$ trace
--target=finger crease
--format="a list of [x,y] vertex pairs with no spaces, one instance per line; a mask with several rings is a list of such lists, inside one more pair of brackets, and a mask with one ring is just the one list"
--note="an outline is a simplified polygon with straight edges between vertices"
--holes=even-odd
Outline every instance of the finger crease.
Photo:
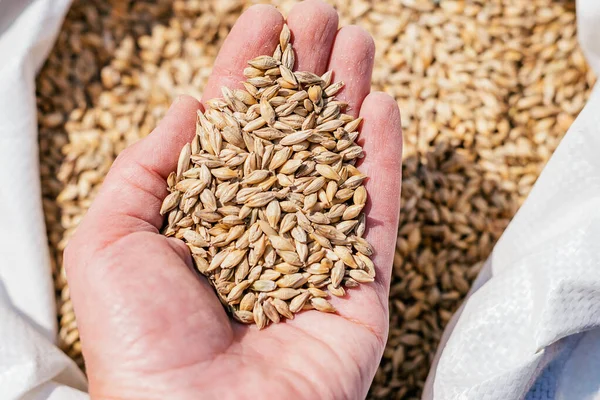
[[349,322],[355,325],[361,326],[371,332],[376,338],[378,342],[378,343],[382,349],[385,348],[386,340],[383,339],[383,337],[382,333],[371,325],[363,322],[359,320],[345,316],[340,314],[340,317]]
[[[134,179],[129,175],[121,173],[121,176],[127,184],[139,190],[157,200],[157,202],[162,203],[164,196],[159,195],[153,191],[140,184]],[[141,168],[142,172],[148,174],[154,179],[164,182],[165,178],[161,176],[158,172],[136,160],[130,160],[136,167]]]

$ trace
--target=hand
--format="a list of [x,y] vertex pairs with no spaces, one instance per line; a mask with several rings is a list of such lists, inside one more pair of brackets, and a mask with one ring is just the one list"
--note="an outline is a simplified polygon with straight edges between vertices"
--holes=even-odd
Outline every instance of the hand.
[[[366,157],[360,168],[370,178],[366,184],[370,200],[367,206],[367,238],[376,250],[377,281],[349,290],[345,298],[330,300],[339,313],[302,312],[295,318],[260,331],[254,326],[241,325],[229,318],[207,281],[194,272],[187,247],[179,240],[162,236],[158,231],[164,221],[158,210],[167,193],[166,176],[175,168],[180,149],[195,133],[196,111],[203,106],[191,97],[181,97],[173,105],[158,127],[146,138],[127,149],[117,158],[100,192],[66,251],[65,261],[83,347],[92,399],[238,399],[242,398],[307,399],[356,399],[365,397],[383,352],[388,330],[388,294],[398,219],[401,175],[401,137],[399,112],[395,100],[382,93],[369,93],[374,51],[373,39],[359,27],[346,27],[338,31],[338,16],[332,7],[315,0],[296,4],[288,19],[299,69],[321,74],[330,69],[334,71],[334,79],[347,84],[338,97],[350,103],[349,113],[365,117],[361,134]],[[240,17],[222,48],[202,100],[220,96],[220,86],[239,86],[246,61],[260,55],[273,53],[284,19],[272,6],[253,6]]]

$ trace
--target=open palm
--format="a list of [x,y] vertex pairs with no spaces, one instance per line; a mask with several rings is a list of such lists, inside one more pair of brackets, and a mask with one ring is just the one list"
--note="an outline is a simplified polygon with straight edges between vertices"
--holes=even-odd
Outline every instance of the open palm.
[[[369,93],[375,46],[370,36],[358,27],[338,28],[338,14],[324,3],[314,0],[296,4],[287,21],[292,32],[298,70],[315,71],[318,75],[333,69],[335,81],[345,81],[346,86],[337,97],[350,103],[348,113],[364,117],[361,139],[366,155],[360,169],[371,178],[366,184],[370,197],[366,210],[368,227],[366,237],[375,247],[376,282],[348,291],[347,297],[330,299],[339,314],[301,312],[296,318],[260,331],[256,327],[239,324],[229,318],[207,281],[193,271],[189,252],[183,242],[158,234],[163,221],[158,211],[166,194],[166,177],[175,167],[180,148],[195,135],[196,111],[203,105],[189,97],[179,98],[153,133],[121,154],[108,175],[101,191],[66,251],[66,266],[83,346],[92,399],[225,399],[232,398],[345,399],[364,398],[383,352],[388,328],[387,300],[399,209],[401,154],[400,118],[396,102],[384,93]],[[238,87],[246,61],[260,55],[273,53],[284,21],[280,13],[271,6],[254,6],[241,16],[221,49],[202,101],[219,96],[221,86]]]

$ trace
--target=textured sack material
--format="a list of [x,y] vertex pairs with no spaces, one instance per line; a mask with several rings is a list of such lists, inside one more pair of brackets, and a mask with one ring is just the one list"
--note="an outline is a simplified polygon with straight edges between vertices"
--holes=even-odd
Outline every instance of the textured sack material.
[[85,379],[74,363],[52,343],[56,335],[56,315],[54,293],[47,247],[47,241],[42,208],[38,159],[35,88],[35,75],[47,57],[69,5],[70,0],[2,0],[0,5],[0,75],[0,216],[2,223],[0,230],[0,399],[50,399],[54,400],[85,399]]
[[[437,399],[539,400],[544,399],[600,399],[600,269],[600,156],[600,88],[596,86],[586,106],[571,127],[539,178],[528,198],[499,241],[482,273],[484,277],[471,294],[445,335],[447,342],[440,347],[441,356],[431,372],[425,397]],[[579,38],[585,54],[596,73],[600,73],[600,1],[582,0],[577,3]]]

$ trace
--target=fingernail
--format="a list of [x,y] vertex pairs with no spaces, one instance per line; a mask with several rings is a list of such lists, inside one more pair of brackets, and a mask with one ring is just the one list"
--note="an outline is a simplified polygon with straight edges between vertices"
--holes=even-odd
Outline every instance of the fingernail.
[[181,96],[177,96],[173,101],[170,107],[169,106],[169,111],[171,111],[180,101],[181,103]]
[[167,114],[168,114],[174,110],[175,106],[182,101],[182,96],[177,96],[173,101],[170,106],[168,110],[167,109]]
[[169,244],[178,254],[189,267],[193,269],[194,267],[192,259],[191,254],[188,247],[179,239],[174,238],[169,236],[168,240]]

